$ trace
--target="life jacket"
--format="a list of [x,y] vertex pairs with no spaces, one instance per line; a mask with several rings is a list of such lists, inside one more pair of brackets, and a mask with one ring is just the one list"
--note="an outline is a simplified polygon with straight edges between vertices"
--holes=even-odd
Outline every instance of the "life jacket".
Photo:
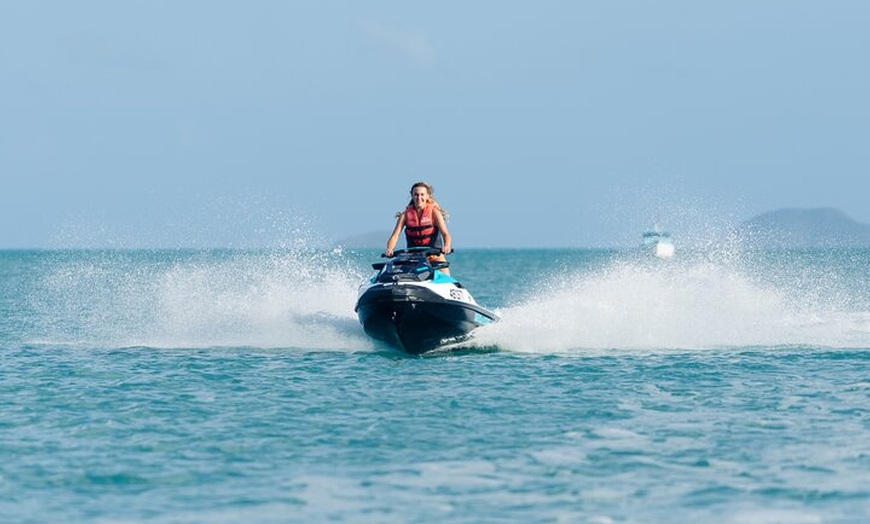
[[429,246],[437,248],[441,246],[439,231],[435,224],[433,217],[433,212],[434,206],[430,204],[425,206],[419,215],[413,205],[409,205],[405,210],[405,234],[408,247]]

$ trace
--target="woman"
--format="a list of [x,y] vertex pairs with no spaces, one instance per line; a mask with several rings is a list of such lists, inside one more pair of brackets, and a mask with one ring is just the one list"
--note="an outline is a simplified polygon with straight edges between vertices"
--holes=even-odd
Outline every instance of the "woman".
[[[434,189],[425,182],[417,182],[410,188],[411,200],[405,210],[397,214],[397,219],[395,227],[387,243],[385,253],[388,257],[393,256],[393,252],[403,227],[408,247],[416,247],[429,246],[440,250],[442,254],[429,257],[430,261],[446,261],[444,254],[451,252],[451,236],[446,225],[446,213],[434,199]],[[450,274],[446,268],[441,271]]]

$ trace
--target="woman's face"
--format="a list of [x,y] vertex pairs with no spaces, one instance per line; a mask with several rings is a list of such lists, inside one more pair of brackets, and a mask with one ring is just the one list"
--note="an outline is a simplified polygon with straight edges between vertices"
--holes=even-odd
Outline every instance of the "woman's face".
[[411,195],[414,205],[417,209],[422,209],[428,201],[429,195],[428,189],[423,186],[417,186],[412,189]]

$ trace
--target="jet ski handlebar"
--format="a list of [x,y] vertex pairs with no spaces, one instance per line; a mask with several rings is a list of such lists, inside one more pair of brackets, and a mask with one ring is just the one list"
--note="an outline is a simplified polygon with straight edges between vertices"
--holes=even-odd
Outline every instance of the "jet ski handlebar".
[[[441,255],[442,253],[441,248],[425,247],[412,248],[395,250],[391,256],[386,255],[386,252],[379,255],[383,258],[394,258],[400,255],[404,254],[428,256]],[[453,253],[454,249],[451,249],[449,253]]]
[[436,260],[428,257],[442,255],[441,249],[425,246],[394,251],[391,257],[382,252],[381,257],[390,259],[389,262],[377,262],[372,264],[373,269],[381,272],[388,264],[390,268],[399,267],[407,267],[411,264],[415,271],[419,271],[421,267],[430,267],[433,269],[444,269],[449,267],[449,263],[446,259]]

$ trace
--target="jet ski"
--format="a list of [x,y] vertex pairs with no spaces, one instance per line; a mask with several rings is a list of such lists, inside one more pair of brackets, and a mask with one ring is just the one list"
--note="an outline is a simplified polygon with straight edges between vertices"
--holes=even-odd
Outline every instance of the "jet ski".
[[395,251],[392,257],[383,256],[388,261],[372,263],[372,268],[378,272],[359,287],[358,298],[355,309],[365,332],[374,339],[384,342],[409,354],[418,355],[435,349],[443,345],[467,339],[472,331],[478,327],[499,320],[498,315],[478,305],[470,293],[459,281],[439,270],[449,266],[449,262],[429,261],[428,256],[440,254],[440,250],[427,247]]

